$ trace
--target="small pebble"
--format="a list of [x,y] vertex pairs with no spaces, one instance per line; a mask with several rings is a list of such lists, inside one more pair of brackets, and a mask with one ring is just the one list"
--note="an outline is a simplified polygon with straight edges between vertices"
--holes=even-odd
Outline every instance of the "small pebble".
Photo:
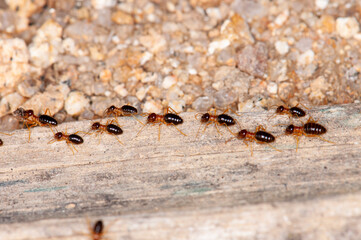
[[214,103],[216,108],[220,108],[223,109],[227,108],[233,103],[237,100],[237,95],[232,91],[224,89],[221,90],[216,92],[216,93],[214,96]]
[[104,69],[100,72],[99,77],[102,82],[109,82],[112,78],[112,74],[110,70],[108,69]]
[[285,23],[289,16],[289,12],[287,8],[286,10],[285,10],[280,14],[278,15],[274,21],[274,22],[277,26],[281,26]]
[[137,90],[136,95],[137,99],[140,101],[142,101],[145,97],[148,91],[149,90],[144,87],[141,87]]
[[29,58],[28,50],[24,40],[16,38],[13,39],[0,39],[0,68],[1,72],[0,77],[0,96],[3,96],[14,91],[24,75],[29,72],[30,66],[28,62]]
[[308,65],[312,63],[314,59],[314,52],[311,50],[307,50],[307,51],[300,55],[298,59],[298,64],[302,66],[304,66]]
[[28,109],[33,109],[35,114],[43,113],[44,112],[48,109],[50,110],[51,114],[55,114],[61,110],[64,106],[64,100],[67,95],[70,91],[68,85],[64,84],[60,84],[62,85],[49,85],[45,90],[43,93],[38,92],[36,94],[23,104],[23,108]]
[[61,38],[62,34],[62,26],[56,22],[52,20],[48,20],[38,29],[32,43],[29,46],[30,59],[32,63],[38,67],[45,68],[49,66],[58,60],[58,57],[61,51],[62,42]]
[[176,100],[178,101],[173,101],[169,102],[169,106],[175,110],[176,112],[180,113],[184,111],[185,107],[186,104],[184,100]]
[[74,91],[69,93],[65,101],[65,110],[69,115],[74,116],[80,115],[85,109],[89,107],[89,101],[83,93],[78,91]]
[[208,50],[208,54],[211,55],[215,52],[218,51],[219,51],[229,46],[232,43],[227,39],[223,39],[225,40],[214,41],[209,44]]
[[162,113],[163,106],[162,105],[159,101],[157,102],[153,100],[150,100],[146,102],[145,103],[143,108],[143,112],[148,113],[156,113],[158,114]]
[[116,5],[117,1],[118,0],[91,0],[91,2],[92,6],[96,9],[100,9],[114,7]]
[[326,8],[329,2],[329,0],[316,0],[315,3],[317,8],[322,10]]
[[212,107],[213,103],[213,98],[212,98],[208,96],[201,96],[203,97],[199,97],[192,103],[192,107],[197,111],[198,111],[202,112],[207,111]]
[[164,89],[168,89],[177,83],[176,78],[173,76],[166,76],[163,80],[162,86]]
[[250,45],[247,45],[247,46],[237,53],[236,59],[237,63],[237,67],[242,71],[246,72],[254,76],[258,77],[265,78],[268,65],[267,66],[268,52],[268,48],[267,48],[265,43],[259,42],[257,42],[254,46]]
[[120,96],[122,97],[126,97],[128,94],[128,93],[127,89],[126,89],[124,84],[119,84],[121,85],[118,85],[114,87],[114,91]]
[[285,41],[277,41],[276,40],[275,47],[277,51],[280,55],[284,55],[284,54],[288,53],[289,49],[289,46],[287,42]]
[[360,26],[355,17],[346,17],[344,18],[340,17],[336,19],[336,30],[339,35],[343,38],[347,39],[352,37],[357,34],[360,30]]
[[268,82],[267,87],[267,91],[271,94],[277,94],[277,92],[278,88],[277,83],[273,82]]
[[113,13],[111,17],[112,21],[116,23],[117,24],[128,24],[130,25],[134,23],[133,17],[129,14],[126,13],[122,11],[117,11]]
[[221,29],[221,35],[222,37],[231,41],[236,42],[247,44],[252,44],[255,42],[254,38],[251,33],[249,27],[247,23],[240,15],[236,14],[235,14],[229,19],[228,19],[222,24]]
[[18,93],[16,92],[7,95],[2,98],[0,102],[0,116],[4,116],[5,114],[13,112],[21,105],[25,102],[25,98]]

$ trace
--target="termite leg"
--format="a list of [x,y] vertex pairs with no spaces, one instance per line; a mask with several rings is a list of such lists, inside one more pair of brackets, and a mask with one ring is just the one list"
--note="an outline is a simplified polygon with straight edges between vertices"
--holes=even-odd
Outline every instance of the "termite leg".
[[188,135],[184,134],[180,129],[179,130],[175,124],[171,123],[171,125],[173,125],[182,135],[186,136]]
[[147,125],[148,124],[144,124],[138,132],[136,136],[137,137],[140,133]]

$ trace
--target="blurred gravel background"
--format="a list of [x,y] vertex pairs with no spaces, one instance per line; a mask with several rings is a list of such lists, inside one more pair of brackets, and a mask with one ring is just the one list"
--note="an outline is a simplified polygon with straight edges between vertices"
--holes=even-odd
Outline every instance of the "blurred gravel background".
[[48,108],[60,122],[96,118],[110,105],[132,104],[146,112],[160,112],[168,104],[177,111],[205,111],[212,107],[223,109],[230,107],[239,111],[256,111],[277,104],[295,105],[299,102],[309,107],[314,105],[352,103],[360,101],[361,87],[361,2],[357,0],[253,0],[127,0],[123,1],[109,0],[0,0],[0,130],[11,130],[19,127],[18,122],[11,114],[17,107],[31,108],[38,114]]

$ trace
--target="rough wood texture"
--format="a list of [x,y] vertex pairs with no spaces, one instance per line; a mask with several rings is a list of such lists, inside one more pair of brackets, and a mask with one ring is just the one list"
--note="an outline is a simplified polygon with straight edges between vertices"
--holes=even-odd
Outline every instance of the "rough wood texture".
[[[0,239],[81,239],[79,232],[87,232],[85,217],[103,218],[107,223],[111,221],[108,239],[215,239],[226,238],[249,239],[329,239],[330,235],[336,239],[359,239],[361,235],[361,184],[360,155],[361,123],[360,104],[313,108],[309,113],[329,130],[324,138],[336,143],[332,144],[316,138],[301,137],[297,153],[295,140],[290,136],[280,136],[273,146],[283,151],[279,152],[266,145],[253,144],[254,154],[251,158],[250,150],[239,139],[224,143],[232,135],[222,127],[222,137],[211,125],[202,136],[194,138],[200,124],[194,120],[194,113],[182,113],[185,123],[178,128],[189,136],[183,137],[174,127],[162,126],[161,138],[158,142],[158,126],[149,126],[135,139],[141,125],[132,118],[119,118],[124,134],[119,138],[125,145],[120,145],[113,136],[103,134],[101,142],[93,136],[86,136],[84,145],[77,146],[78,152],[74,156],[64,142],[46,144],[53,136],[48,128],[33,128],[31,142],[27,143],[28,131],[18,130],[13,136],[0,136],[4,141],[0,158]],[[279,116],[267,122],[271,112],[263,112],[243,113],[237,118],[242,127],[252,130],[259,124],[265,125],[268,131],[278,135],[283,135],[285,126],[271,126],[277,124],[289,124],[288,116]],[[70,133],[81,130],[87,131],[90,125],[89,120],[59,125],[58,130],[66,130]]]

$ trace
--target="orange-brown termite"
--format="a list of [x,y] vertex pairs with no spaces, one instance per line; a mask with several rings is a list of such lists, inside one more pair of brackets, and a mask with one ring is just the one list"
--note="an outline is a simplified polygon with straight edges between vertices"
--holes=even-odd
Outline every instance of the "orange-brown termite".
[[[216,129],[221,136],[221,133],[218,128],[218,126],[225,126],[232,134],[232,132],[229,128],[229,126],[232,126],[239,122],[227,114],[226,113],[230,109],[227,109],[222,113],[218,115],[217,116],[217,111],[215,108],[213,114],[209,111],[206,113],[203,114],[201,113],[195,115],[196,120],[198,115],[202,114],[200,121],[202,124],[206,124],[205,125],[203,132],[204,133],[207,127],[211,124],[215,124]],[[198,129],[196,136],[197,137],[201,127],[203,126],[201,125]]]
[[30,110],[26,110],[22,108],[19,108],[13,112],[14,115],[21,118],[23,122],[23,126],[24,125],[28,128],[29,132],[29,140],[28,140],[30,143],[31,132],[31,128],[37,126],[44,126],[53,127],[58,125],[58,123],[56,119],[46,114],[51,111],[48,110],[50,109],[46,109],[45,113],[40,115],[40,116],[35,115],[33,110],[29,109]]
[[59,132],[54,133],[52,129],[51,130],[54,135],[53,139],[48,142],[48,144],[51,144],[57,141],[65,141],[66,143],[73,153],[74,154],[73,148],[76,152],[77,150],[74,145],[78,145],[83,143],[84,141],[82,137],[77,134],[78,133],[82,131],[79,131],[68,135],[66,131],[64,132],[66,133],[61,132],[57,131]]
[[[255,142],[259,144],[267,144],[272,148],[278,151],[282,151],[278,149],[277,149],[269,143],[273,143],[276,139],[276,137],[271,134],[272,133],[267,132],[265,128],[261,125],[259,125],[258,127],[257,125],[255,132],[251,132],[245,129],[243,129],[236,134],[233,135],[235,135],[237,139],[243,140],[247,147],[250,147],[251,155],[252,156],[253,156],[253,152],[252,147],[247,144],[250,142]],[[234,138],[232,138],[228,140],[227,139],[226,143],[232,139]]]
[[[88,133],[91,131],[98,135],[104,133],[106,133],[114,136],[120,144],[123,144],[119,139],[117,136],[122,134],[123,132],[123,131],[118,125],[114,124],[114,120],[109,120],[105,123],[107,124],[101,124],[100,122],[96,122],[92,124],[91,128]],[[100,142],[100,137],[99,140]]]
[[128,104],[126,104],[121,107],[117,107],[113,105],[109,107],[104,111],[104,115],[107,116],[111,116],[112,114],[117,122],[117,117],[126,116],[131,116],[136,120],[143,125],[143,123],[136,118],[135,115],[138,114],[138,109]]
[[179,116],[177,112],[174,111],[171,107],[167,107],[165,110],[163,115],[161,115],[154,113],[145,113],[142,115],[147,116],[147,121],[144,125],[139,131],[137,135],[138,136],[139,134],[144,128],[148,124],[152,124],[154,125],[158,123],[159,125],[158,140],[160,140],[160,130],[161,124],[170,125],[174,126],[182,135],[187,136],[175,126],[183,123],[183,119]]
[[331,143],[335,143],[321,137],[320,135],[326,134],[327,130],[327,129],[316,121],[311,118],[313,117],[310,117],[306,123],[304,125],[300,126],[296,126],[292,124],[288,126],[287,127],[285,131],[286,136],[287,135],[293,135],[296,139],[297,143],[296,148],[296,152],[298,149],[299,142],[299,138],[300,136],[313,137],[317,137],[324,141]]

